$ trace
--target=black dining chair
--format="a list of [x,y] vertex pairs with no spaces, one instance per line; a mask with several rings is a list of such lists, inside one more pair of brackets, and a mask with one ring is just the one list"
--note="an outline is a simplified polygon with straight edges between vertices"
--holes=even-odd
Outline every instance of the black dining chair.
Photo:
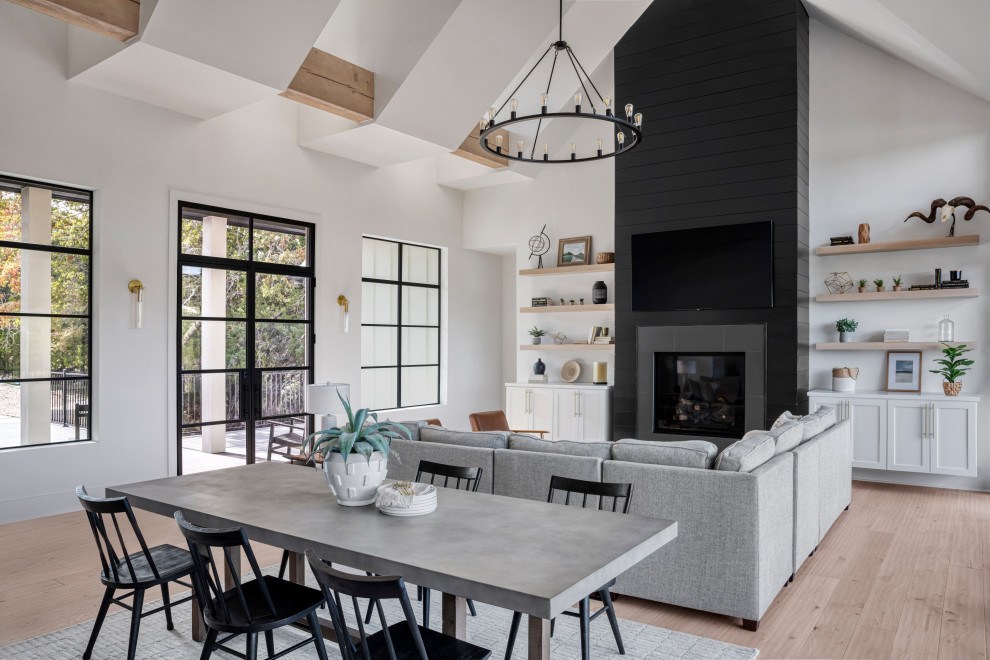
[[[306,556],[327,603],[343,660],[385,660],[485,660],[491,657],[491,651],[422,626],[418,625],[403,579],[399,576],[365,576],[341,572],[327,565],[312,549],[307,549]],[[381,630],[369,635],[365,628],[358,599],[369,599],[378,613]],[[403,621],[388,625],[381,602],[387,600],[398,600],[404,616]],[[352,640],[341,604],[341,596],[351,598],[359,640]]]
[[[547,502],[552,503],[558,491],[564,493],[564,505],[570,505],[572,495],[580,496],[582,508],[589,508],[589,496],[591,508],[597,505],[598,510],[610,510],[614,512],[628,513],[632,492],[632,483],[606,483],[574,479],[552,475]],[[589,660],[590,648],[590,623],[604,612],[609,620],[619,653],[624,656],[625,652],[617,619],[609,590],[616,583],[614,579],[596,591],[604,606],[592,615],[590,613],[590,595],[583,597],[579,604],[577,613],[566,609],[562,614],[579,618],[581,639],[582,660]],[[505,655],[505,660],[510,660],[512,654],[522,617],[522,612],[515,612],[513,616],[508,644]],[[611,507],[606,507],[606,501],[611,498]],[[624,500],[624,504],[620,507],[619,500]],[[553,621],[551,621],[551,635],[553,630]]]
[[[450,488],[461,489],[462,483],[465,491],[477,492],[483,471],[480,467],[473,468],[457,466],[421,460],[417,468],[416,483],[427,483],[424,479],[424,475],[429,475],[429,484]],[[423,626],[429,627],[431,603],[431,589],[423,587],[417,587],[417,596],[423,603]],[[477,616],[477,612],[473,601],[468,598],[467,603],[471,616]],[[436,483],[438,477],[443,477],[443,483]],[[453,478],[454,484],[450,483]]]
[[[268,658],[281,657],[313,642],[320,660],[328,660],[316,611],[325,601],[321,591],[272,576],[262,574],[243,528],[209,529],[190,524],[180,512],[175,512],[175,519],[188,543],[195,567],[193,578],[196,593],[207,629],[201,660],[208,660],[215,648],[249,660],[256,660],[258,651],[258,633],[264,633]],[[275,655],[273,631],[292,624],[302,618],[306,618],[312,636]],[[242,583],[232,553],[243,550],[255,578]],[[246,652],[242,654],[225,646],[228,641],[242,634],[246,636]],[[232,577],[234,587],[223,591],[219,573],[225,568]],[[218,640],[220,633],[226,633],[226,637]],[[214,549],[218,549],[219,558],[214,556]]]
[[[100,579],[106,588],[83,659],[89,660],[110,605],[114,603],[131,611],[131,617],[127,656],[128,660],[134,660],[141,618],[165,610],[168,631],[174,628],[171,613],[171,607],[190,601],[192,596],[173,602],[169,600],[168,583],[176,582],[191,589],[192,584],[179,580],[193,573],[193,559],[188,551],[171,545],[161,545],[149,548],[142,534],[127,498],[96,498],[87,494],[84,486],[79,485],[76,490],[77,497],[86,513],[99,553],[102,569]],[[145,591],[156,586],[160,587],[163,599],[163,606],[142,613]],[[139,552],[129,553],[123,536],[128,525],[140,548]],[[130,605],[122,601],[129,596],[133,597]],[[120,590],[131,591],[115,597],[115,593]],[[118,519],[118,514],[126,518],[126,524]]]

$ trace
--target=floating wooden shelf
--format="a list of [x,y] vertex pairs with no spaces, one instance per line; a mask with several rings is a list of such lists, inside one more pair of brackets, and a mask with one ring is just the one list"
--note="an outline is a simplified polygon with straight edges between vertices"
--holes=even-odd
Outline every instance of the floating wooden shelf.
[[[903,342],[884,342],[828,342],[815,344],[815,350],[869,351],[876,350],[938,350],[944,347],[938,342],[917,342],[913,341]],[[977,348],[977,342],[947,342],[952,346],[957,346],[964,344],[969,348],[973,349]]]
[[566,312],[610,312],[614,311],[614,304],[593,304],[591,305],[561,305],[538,307],[524,307],[520,308],[520,313],[543,313]]
[[614,271],[615,265],[613,262],[608,264],[592,264],[576,266],[556,267],[547,268],[525,269],[519,270],[519,276],[539,276],[588,273],[609,272]]
[[553,351],[569,350],[578,351],[614,351],[615,344],[527,344],[520,346],[520,350],[531,351],[542,351],[546,350]]
[[960,288],[958,289],[941,289],[914,291],[907,290],[895,291],[836,294],[820,294],[815,297],[816,302],[830,303],[847,302],[868,302],[936,298],[970,298],[979,296],[979,288]]
[[963,236],[883,242],[874,242],[863,244],[828,246],[820,246],[816,248],[815,253],[822,256],[869,253],[919,250],[926,249],[975,246],[980,243],[980,235],[967,235]]

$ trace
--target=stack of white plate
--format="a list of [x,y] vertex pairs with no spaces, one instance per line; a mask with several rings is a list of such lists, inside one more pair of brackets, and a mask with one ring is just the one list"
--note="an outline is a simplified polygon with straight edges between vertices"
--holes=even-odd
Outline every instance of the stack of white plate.
[[[429,484],[413,483],[414,494],[411,505],[407,508],[384,505],[380,497],[375,506],[384,514],[392,516],[415,516],[428,514],[436,510],[438,504],[436,487]],[[380,493],[388,489],[392,489],[392,484],[384,484],[379,489]]]

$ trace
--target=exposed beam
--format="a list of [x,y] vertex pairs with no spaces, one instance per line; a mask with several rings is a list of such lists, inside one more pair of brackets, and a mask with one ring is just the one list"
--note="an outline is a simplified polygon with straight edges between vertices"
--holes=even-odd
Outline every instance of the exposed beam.
[[79,27],[122,41],[127,41],[138,34],[140,6],[139,0],[9,0],[14,3],[37,11]]
[[[480,133],[480,126],[476,126],[469,136],[464,140],[457,150],[450,152],[454,155],[462,157],[483,165],[494,168],[501,168],[508,166],[508,160],[494,155],[484,150],[479,143]],[[490,144],[494,144],[496,136],[502,135],[503,140],[503,147],[507,153],[510,148],[508,132],[504,129],[498,129],[489,136]]]
[[312,48],[302,65],[282,96],[318,109],[359,122],[374,118],[374,73],[318,49]]

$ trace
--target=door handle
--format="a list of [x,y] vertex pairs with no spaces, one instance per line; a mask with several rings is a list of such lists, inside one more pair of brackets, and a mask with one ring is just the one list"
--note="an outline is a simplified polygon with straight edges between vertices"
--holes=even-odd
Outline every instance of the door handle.
[[583,393],[579,391],[578,394],[578,413],[579,417],[583,416]]
[[934,441],[936,438],[937,430],[935,414],[936,415],[935,405],[933,402],[929,404],[930,406],[930,438]]
[[238,415],[238,419],[242,421],[247,419],[249,407],[251,401],[249,379],[249,371],[245,369],[239,372],[240,384],[240,398]]
[[572,416],[577,418],[578,414],[578,408],[577,391],[573,391],[573,401]]

